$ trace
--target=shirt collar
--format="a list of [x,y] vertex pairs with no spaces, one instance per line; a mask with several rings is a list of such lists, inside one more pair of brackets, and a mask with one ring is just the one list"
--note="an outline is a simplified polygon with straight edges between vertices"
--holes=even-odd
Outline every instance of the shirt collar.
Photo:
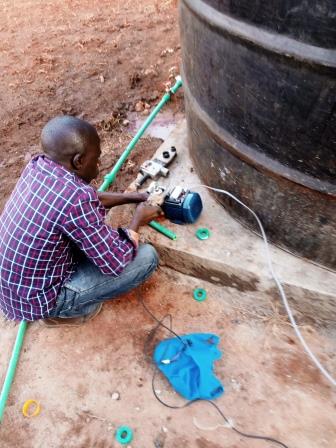
[[31,160],[31,164],[35,167],[50,174],[54,174],[58,177],[64,177],[75,182],[80,184],[83,186],[89,185],[82,179],[74,173],[65,168],[64,166],[56,162],[51,159],[45,154],[38,154]]

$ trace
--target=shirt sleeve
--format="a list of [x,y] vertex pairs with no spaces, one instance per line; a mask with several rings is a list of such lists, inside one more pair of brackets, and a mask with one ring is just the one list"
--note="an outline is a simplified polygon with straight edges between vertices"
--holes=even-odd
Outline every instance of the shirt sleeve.
[[105,214],[105,210],[98,198],[85,196],[79,197],[75,204],[71,206],[66,218],[62,225],[62,230],[86,255],[101,271],[102,273],[116,276],[120,275],[124,268],[133,260],[136,255],[138,245],[137,238],[133,236],[130,230],[123,228],[114,229],[104,223]]

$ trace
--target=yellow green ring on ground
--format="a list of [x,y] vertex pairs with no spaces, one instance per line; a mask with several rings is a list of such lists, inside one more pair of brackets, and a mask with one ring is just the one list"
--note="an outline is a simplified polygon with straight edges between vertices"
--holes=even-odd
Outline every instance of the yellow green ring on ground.
[[[22,414],[26,417],[31,418],[29,417],[34,417],[40,414],[41,408],[39,402],[33,399],[28,399],[23,405],[22,410]],[[29,410],[33,405],[35,408],[32,413],[29,413]]]

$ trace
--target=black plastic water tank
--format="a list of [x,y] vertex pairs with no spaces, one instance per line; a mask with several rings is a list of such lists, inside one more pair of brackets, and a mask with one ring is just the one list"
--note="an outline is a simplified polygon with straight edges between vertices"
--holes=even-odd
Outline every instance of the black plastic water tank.
[[[180,22],[182,45],[182,71],[185,93],[190,149],[197,170],[205,184],[228,190],[240,198],[259,215],[271,240],[285,249],[336,270],[336,0],[180,0]],[[257,228],[253,218],[243,209],[224,195],[218,195],[218,200],[237,218],[253,228]]]

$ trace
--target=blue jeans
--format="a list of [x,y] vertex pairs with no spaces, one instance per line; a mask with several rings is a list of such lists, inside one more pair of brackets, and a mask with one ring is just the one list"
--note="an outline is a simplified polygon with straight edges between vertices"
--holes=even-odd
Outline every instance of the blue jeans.
[[94,311],[99,303],[115,298],[121,294],[135,288],[146,280],[158,266],[158,256],[155,249],[150,244],[144,244],[139,246],[138,253],[136,257],[123,271],[120,276],[116,277],[104,274],[88,259],[84,258],[79,264],[76,271],[72,276],[69,281],[65,282],[57,298],[56,307],[50,312],[50,317],[60,317],[65,318],[82,316]]

